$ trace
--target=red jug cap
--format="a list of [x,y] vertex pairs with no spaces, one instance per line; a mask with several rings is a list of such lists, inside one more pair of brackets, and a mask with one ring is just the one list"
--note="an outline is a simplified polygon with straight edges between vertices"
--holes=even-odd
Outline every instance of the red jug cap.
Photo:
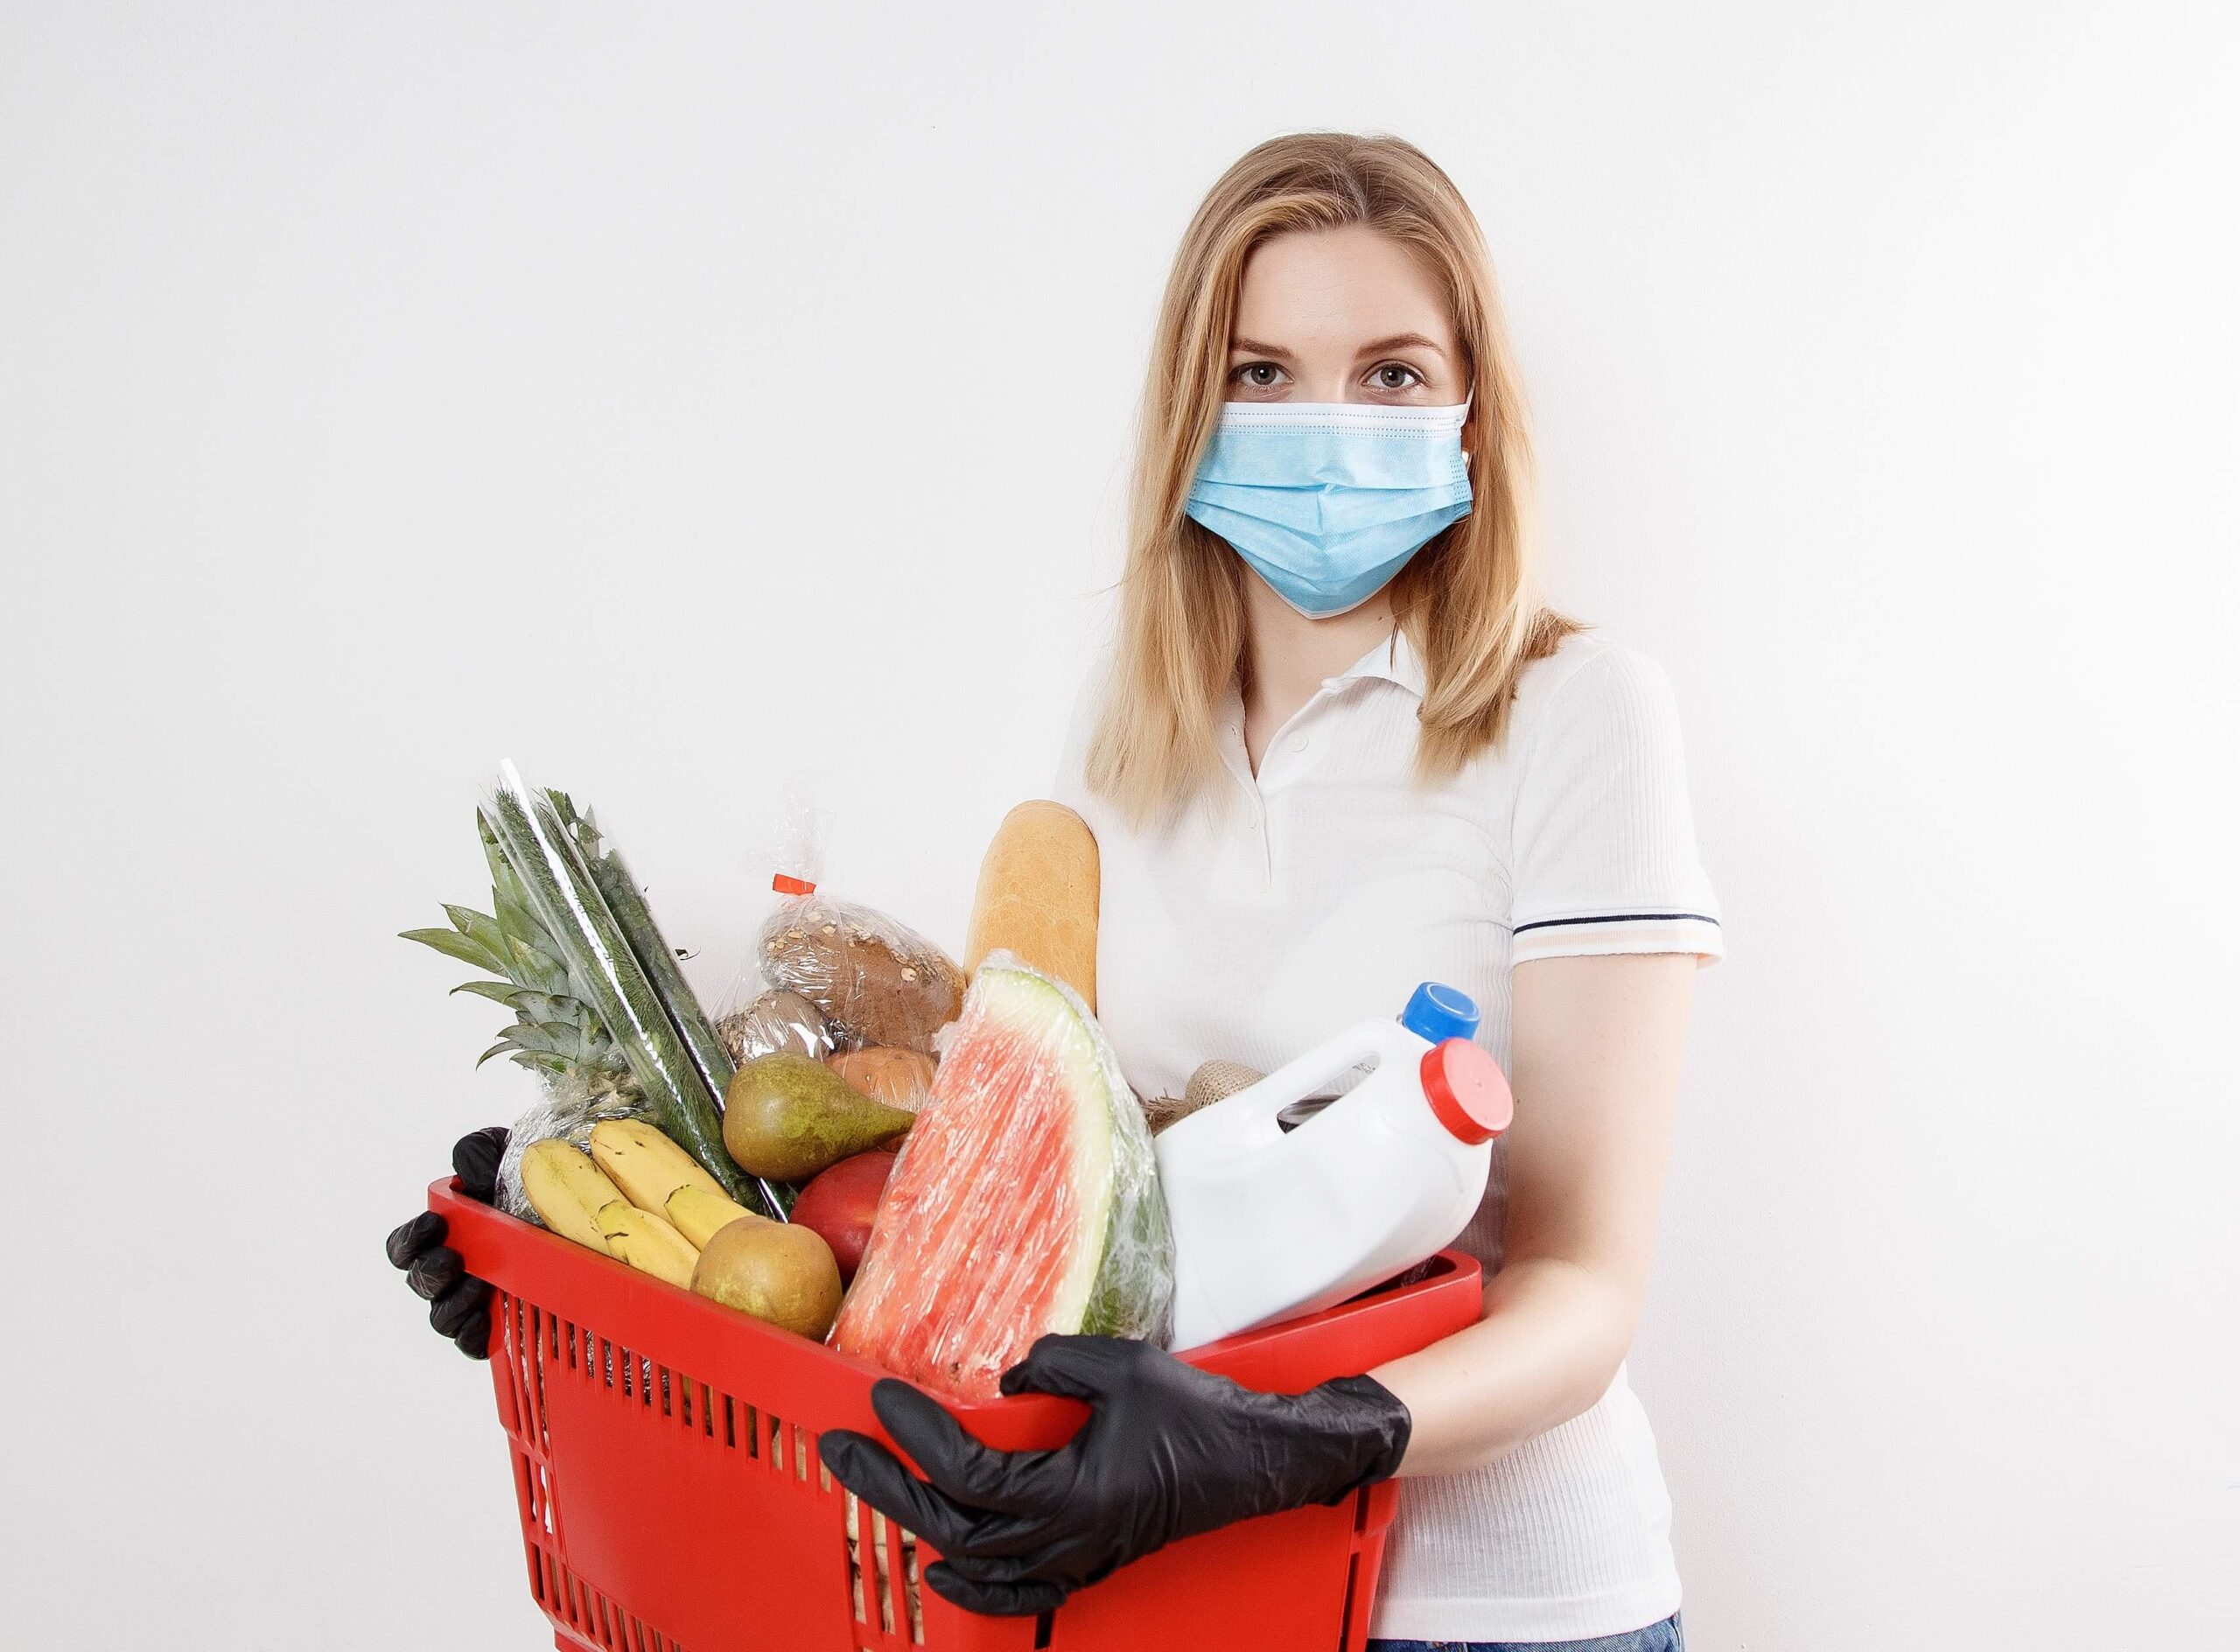
[[1473,1145],[1494,1139],[1508,1127],[1513,1116],[1513,1099],[1507,1080],[1491,1054],[1467,1039],[1452,1038],[1435,1046],[1421,1059],[1420,1075],[1423,1088],[1435,1116],[1459,1140]]

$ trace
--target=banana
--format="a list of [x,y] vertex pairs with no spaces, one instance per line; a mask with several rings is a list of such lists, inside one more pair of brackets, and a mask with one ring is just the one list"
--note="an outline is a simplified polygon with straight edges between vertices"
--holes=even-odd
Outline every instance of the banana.
[[665,1218],[634,1206],[619,1197],[600,1208],[594,1217],[609,1252],[632,1267],[682,1288],[689,1290],[699,1253]]
[[665,1208],[668,1220],[690,1243],[704,1249],[714,1233],[737,1220],[767,1221],[724,1196],[711,1195],[696,1186],[687,1185],[678,1186],[667,1199]]
[[652,1125],[638,1120],[604,1120],[594,1126],[590,1135],[591,1155],[631,1203],[648,1212],[662,1212],[670,1195],[682,1186],[695,1186],[712,1195],[729,1200],[722,1186],[680,1146]]
[[526,1147],[520,1164],[523,1194],[550,1231],[594,1250],[606,1251],[607,1242],[595,1215],[604,1206],[623,1200],[622,1193],[586,1153],[562,1139],[545,1139]]

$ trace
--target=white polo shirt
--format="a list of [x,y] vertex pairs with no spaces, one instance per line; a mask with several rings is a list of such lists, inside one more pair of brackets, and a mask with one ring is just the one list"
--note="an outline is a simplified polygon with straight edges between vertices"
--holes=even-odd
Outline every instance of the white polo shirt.
[[[1508,1064],[1511,966],[1536,957],[1684,951],[1707,965],[1723,954],[1717,901],[1696,851],[1676,709],[1664,673],[1640,653],[1586,632],[1523,670],[1507,744],[1435,788],[1418,790],[1410,775],[1424,674],[1412,647],[1398,635],[1324,685],[1271,740],[1256,778],[1243,748],[1242,697],[1232,684],[1220,726],[1227,782],[1170,826],[1139,835],[1086,788],[1082,766],[1102,676],[1094,676],[1077,699],[1054,795],[1085,816],[1102,850],[1098,1016],[1139,1094],[1179,1096],[1199,1062],[1222,1057],[1267,1070],[1360,1019],[1397,1014],[1413,986],[1428,978],[1462,987],[1482,1009],[1480,1043]],[[1378,1638],[1472,1641],[1564,1640],[1619,1634],[1670,1616],[1680,1600],[1669,1537],[1669,1505],[1648,1424],[1621,1372],[1593,1409],[1475,1472],[1404,1480],[1372,1630]],[[1492,1272],[1499,1264],[1508,1177],[1499,1147],[1483,1206],[1460,1242]]]

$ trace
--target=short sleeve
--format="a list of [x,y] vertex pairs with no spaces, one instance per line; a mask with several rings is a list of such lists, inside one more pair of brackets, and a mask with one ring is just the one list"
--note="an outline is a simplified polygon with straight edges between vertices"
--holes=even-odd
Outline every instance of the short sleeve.
[[1697,852],[1677,708],[1667,676],[1651,659],[1621,645],[1607,644],[1553,686],[1531,729],[1519,729],[1524,746],[1513,813],[1512,963],[1557,956],[1685,951],[1704,967],[1725,956],[1717,899]]

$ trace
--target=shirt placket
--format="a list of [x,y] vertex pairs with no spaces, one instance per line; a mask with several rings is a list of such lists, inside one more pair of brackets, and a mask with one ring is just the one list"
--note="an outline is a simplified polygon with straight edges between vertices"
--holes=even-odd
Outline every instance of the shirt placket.
[[1258,844],[1264,891],[1274,888],[1276,882],[1277,861],[1275,839],[1283,824],[1286,789],[1300,777],[1313,754],[1319,736],[1314,727],[1323,704],[1342,684],[1342,680],[1330,680],[1278,730],[1264,754],[1258,774],[1254,776],[1243,743],[1241,706],[1234,708],[1224,731],[1231,769],[1248,792]]

